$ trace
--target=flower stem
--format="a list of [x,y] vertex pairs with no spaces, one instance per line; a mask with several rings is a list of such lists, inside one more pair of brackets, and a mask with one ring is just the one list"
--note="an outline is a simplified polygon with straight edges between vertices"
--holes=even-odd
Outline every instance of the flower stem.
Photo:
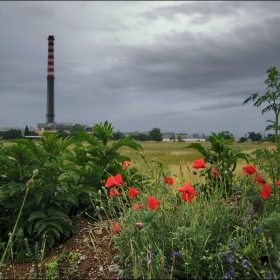
[[10,236],[5,250],[0,262],[0,268],[1,268],[7,254],[7,253],[12,245],[13,239],[14,236],[17,228],[18,223],[22,213],[22,211],[24,207],[27,196],[29,189],[27,186],[24,198],[22,203],[21,208],[19,213],[15,224],[11,235]]

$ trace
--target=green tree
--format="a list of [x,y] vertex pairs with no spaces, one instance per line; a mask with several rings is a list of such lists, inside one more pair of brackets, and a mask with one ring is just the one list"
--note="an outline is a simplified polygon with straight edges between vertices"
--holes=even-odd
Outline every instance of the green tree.
[[70,134],[65,131],[65,130],[61,128],[59,129],[58,129],[57,133],[58,137],[64,139],[70,135]]
[[148,135],[144,133],[138,133],[136,138],[134,139],[137,139],[139,141],[148,141],[149,139],[149,135]]
[[246,142],[248,139],[245,137],[241,137],[239,141],[241,143]]
[[275,121],[271,120],[267,120],[267,122],[269,122],[273,124],[267,126],[265,130],[275,130],[275,138],[276,148],[279,149],[279,121],[280,107],[278,99],[279,99],[280,95],[280,73],[275,66],[272,67],[268,68],[267,72],[265,73],[268,73],[268,78],[264,81],[267,86],[266,90],[267,89],[266,93],[262,96],[258,93],[253,94],[243,102],[243,105],[249,103],[247,102],[253,101],[254,103],[253,105],[257,107],[261,106],[264,103],[268,103],[268,106],[266,107],[262,110],[262,114],[267,113],[265,112],[273,111],[275,115]]
[[24,133],[24,136],[29,136],[30,134],[30,132],[27,125],[26,125]]
[[180,134],[178,134],[176,138],[178,142],[184,142],[183,136]]
[[21,130],[15,129],[9,129],[11,130],[6,130],[8,131],[4,132],[3,139],[7,140],[11,140],[15,139],[22,138],[22,134]]
[[158,128],[153,128],[150,132],[149,130],[149,135],[151,140],[154,141],[159,142],[163,140],[163,134],[162,134],[160,129]]
[[252,142],[257,142],[262,140],[262,136],[261,133],[249,132],[248,133],[248,138],[252,140]]
[[85,131],[85,127],[79,124],[74,124],[70,129],[70,136],[74,136],[78,133],[77,132],[81,131]]
[[125,135],[119,131],[113,133],[113,136],[112,140],[119,140],[125,137]]
[[223,131],[217,134],[222,136],[224,140],[234,140],[233,134],[228,131]]

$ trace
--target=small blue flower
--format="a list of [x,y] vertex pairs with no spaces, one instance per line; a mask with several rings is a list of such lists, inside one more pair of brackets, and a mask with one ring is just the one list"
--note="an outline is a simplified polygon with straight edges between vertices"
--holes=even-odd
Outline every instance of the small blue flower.
[[254,231],[256,233],[258,233],[259,232],[259,228],[257,226]]
[[230,275],[233,276],[237,273],[236,272],[233,268],[230,272]]
[[254,211],[252,210],[254,209],[248,209],[248,215],[251,217],[252,216]]
[[234,262],[236,261],[236,258],[233,254],[231,257],[231,261]]
[[224,274],[224,279],[231,279],[231,276],[227,273]]
[[173,252],[172,256],[175,257],[180,255],[182,253],[178,252]]
[[242,259],[243,267],[244,270],[247,270],[248,269],[248,265],[249,265],[247,260],[246,259]]
[[242,224],[245,228],[246,224],[245,218],[240,218],[241,222],[242,220]]

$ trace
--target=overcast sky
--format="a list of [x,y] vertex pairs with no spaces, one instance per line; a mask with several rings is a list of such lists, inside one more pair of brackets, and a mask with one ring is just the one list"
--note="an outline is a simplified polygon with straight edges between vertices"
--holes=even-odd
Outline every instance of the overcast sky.
[[47,66],[48,36],[54,35],[55,75],[55,121],[77,123],[90,126],[108,120],[114,127],[114,131],[129,132],[135,131],[144,132],[157,127],[163,132],[212,134],[228,130],[236,137],[240,137],[251,131],[263,133],[269,119],[275,116],[271,113],[262,114],[260,108],[253,107],[253,102],[243,106],[244,99],[257,92],[264,94],[266,90],[267,69],[272,66],[280,67],[280,2],[245,2],[241,1],[231,2],[139,1],[76,1],[29,1],[0,1],[0,127],[16,127],[35,126],[46,121]]

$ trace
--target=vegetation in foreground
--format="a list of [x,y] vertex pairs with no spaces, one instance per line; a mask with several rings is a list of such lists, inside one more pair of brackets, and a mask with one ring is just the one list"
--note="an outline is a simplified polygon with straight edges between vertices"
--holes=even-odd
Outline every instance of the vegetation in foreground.
[[[11,255],[27,260],[33,260],[38,267],[38,262],[56,242],[60,242],[75,232],[75,220],[84,215],[101,219],[104,214],[110,218],[111,224],[108,231],[120,252],[119,257],[124,262],[124,269],[118,273],[127,279],[199,279],[212,278],[216,279],[247,278],[276,279],[280,277],[279,231],[280,227],[279,194],[280,178],[280,155],[279,142],[276,137],[276,149],[269,150],[265,148],[256,149],[249,154],[234,146],[231,139],[224,140],[220,135],[212,134],[209,148],[196,142],[184,148],[194,149],[200,153],[200,157],[195,159],[188,172],[202,181],[195,183],[180,169],[178,173],[164,169],[164,165],[156,159],[148,160],[142,150],[142,146],[128,137],[113,143],[109,142],[113,134],[113,128],[109,122],[94,126],[93,134],[89,135],[83,132],[78,132],[75,138],[58,139],[55,135],[46,133],[37,146],[34,142],[24,139],[14,140],[14,145],[8,147],[0,146],[0,155],[1,187],[0,191],[1,245],[0,250],[2,254],[0,267],[8,262]],[[144,170],[140,173],[128,157],[123,156],[118,152],[123,146],[135,149],[141,158]],[[245,163],[241,174],[236,173],[237,162],[241,160]],[[43,275],[38,272],[36,278],[59,278],[56,274]]]

